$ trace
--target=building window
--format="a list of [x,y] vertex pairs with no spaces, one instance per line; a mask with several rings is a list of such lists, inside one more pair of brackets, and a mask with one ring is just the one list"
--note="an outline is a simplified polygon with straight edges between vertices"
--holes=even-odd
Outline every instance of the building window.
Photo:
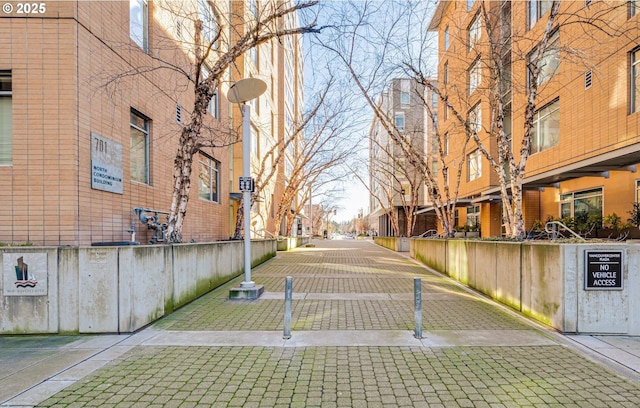
[[249,9],[252,16],[257,20],[258,16],[258,7],[257,0],[249,0]]
[[248,102],[251,107],[251,112],[256,114],[258,116],[260,113],[260,98],[262,97],[258,97],[253,99]]
[[445,156],[449,154],[449,134],[448,132],[444,134],[443,152],[443,153]]
[[254,67],[258,68],[258,50],[257,46],[255,46],[248,50],[248,54],[249,60],[253,63]]
[[636,202],[639,202],[640,204],[640,180],[636,180]]
[[529,0],[528,14],[529,18],[529,28],[532,28],[536,23],[546,12],[550,10],[554,0]]
[[473,93],[473,92],[479,85],[481,81],[481,62],[478,58],[472,65],[468,72],[469,78],[469,94]]
[[[219,88],[216,87],[207,107],[207,111],[216,119],[220,119],[219,102]],[[206,65],[202,65],[202,81],[206,80],[210,75],[210,69]]]
[[285,161],[285,175],[290,177],[293,172],[293,165],[289,159],[287,158]]
[[220,112],[219,103],[220,105],[219,96],[219,90],[220,89],[216,88],[209,103],[208,107],[208,111],[214,118],[219,120],[220,118]]
[[473,49],[473,48],[477,43],[480,38],[481,34],[481,17],[479,12],[474,18],[469,26],[468,31],[468,46],[469,50]]
[[504,106],[503,113],[503,130],[506,137],[509,141],[511,144],[512,142],[512,137],[511,139],[512,129],[512,107],[510,102]]
[[[558,68],[560,63],[559,36],[559,32],[557,29],[548,40],[547,47],[541,57],[539,54],[539,48],[536,48],[530,55],[531,65],[539,66],[539,71],[537,81],[537,85],[539,86],[546,82],[554,75]],[[529,74],[528,82],[531,83],[531,79]]]
[[148,51],[148,0],[130,0],[130,36],[132,40],[146,52]]
[[467,0],[467,11],[470,11],[473,5],[474,1],[475,0]]
[[431,95],[431,101],[433,116],[433,121],[434,131],[435,131],[438,125],[438,95],[436,92],[432,92]]
[[636,15],[640,14],[640,0],[632,0],[630,1],[629,2],[629,18],[630,18]]
[[631,88],[630,92],[631,96],[631,113],[640,112],[640,47],[631,53],[631,79],[630,77]]
[[448,51],[450,38],[449,33],[449,27],[446,27],[444,31],[444,48],[445,52],[447,49]]
[[405,127],[405,117],[404,112],[400,112],[395,114],[395,127],[396,127],[398,131],[404,131]]
[[219,182],[220,162],[201,152],[198,159],[199,165],[199,183],[198,181],[199,197],[202,199],[214,202],[219,203],[219,192],[218,190]]
[[561,218],[573,217],[578,224],[587,224],[588,220],[590,216],[597,216],[602,217],[603,211],[603,188],[597,188],[591,190],[562,194],[560,197],[560,214]]
[[149,184],[149,120],[137,112],[132,110],[130,116],[130,172],[131,180],[146,184]]
[[7,165],[12,165],[12,79],[11,72],[7,71],[0,71],[0,166]]
[[400,99],[402,105],[409,105],[410,101],[410,93],[408,92],[401,92]]
[[559,100],[557,100],[541,109],[535,114],[533,126],[531,132],[531,154],[536,153],[558,144],[559,138],[559,122],[560,118],[559,113]]
[[468,119],[470,130],[477,133],[481,131],[482,125],[482,117],[481,104],[479,103],[468,113]]
[[479,204],[474,206],[470,206],[466,208],[466,224],[471,230],[475,231],[479,231],[481,219],[480,214],[480,208]]
[[209,0],[198,0],[198,7],[199,17],[203,24],[202,33],[203,37],[209,44],[213,44],[212,48],[218,50],[220,34],[220,25],[218,17]]
[[471,181],[480,178],[482,175],[481,157],[481,153],[479,149],[468,155],[468,181]]
[[445,85],[448,84],[449,80],[448,82],[448,61],[444,63],[443,70],[443,81]]

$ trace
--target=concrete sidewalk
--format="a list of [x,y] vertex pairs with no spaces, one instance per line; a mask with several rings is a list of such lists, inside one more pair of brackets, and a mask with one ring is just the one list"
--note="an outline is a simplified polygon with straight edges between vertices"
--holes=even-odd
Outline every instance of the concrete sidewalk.
[[[558,406],[640,406],[640,340],[635,338],[608,336],[563,336],[532,323],[400,255],[363,241],[316,241],[315,246],[285,253],[253,270],[253,280],[268,291],[257,301],[228,301],[228,289],[239,284],[239,278],[134,335],[0,337],[0,406],[101,406],[136,407],[159,406],[328,407],[428,406],[457,407]],[[283,339],[284,277],[293,276],[292,339]],[[422,278],[423,339],[414,338],[413,286],[416,275]]]

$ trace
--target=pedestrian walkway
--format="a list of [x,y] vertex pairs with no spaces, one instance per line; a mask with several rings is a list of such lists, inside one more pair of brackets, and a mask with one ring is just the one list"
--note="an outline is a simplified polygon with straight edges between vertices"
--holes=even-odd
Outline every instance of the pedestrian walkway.
[[[530,406],[607,407],[640,407],[640,342],[628,337],[563,336],[528,321],[407,258],[365,241],[316,241],[315,246],[284,253],[253,270],[252,279],[267,290],[258,301],[228,301],[229,288],[239,285],[240,277],[136,334],[81,337],[47,336],[0,338],[0,406],[201,407],[508,407]],[[292,338],[283,339],[285,276],[293,277]],[[422,279],[423,339],[414,338],[414,276]]]

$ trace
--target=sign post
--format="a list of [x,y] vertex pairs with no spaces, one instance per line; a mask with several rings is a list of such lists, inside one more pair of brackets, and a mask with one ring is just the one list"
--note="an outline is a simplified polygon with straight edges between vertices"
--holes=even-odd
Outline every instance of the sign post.
[[264,285],[256,285],[251,279],[251,241],[250,230],[251,224],[250,220],[251,194],[254,190],[255,184],[251,176],[250,168],[251,140],[250,128],[251,124],[250,119],[250,105],[245,103],[251,100],[257,98],[266,91],[267,87],[265,82],[257,78],[246,78],[237,82],[230,87],[227,97],[229,102],[241,104],[242,121],[243,173],[239,180],[239,188],[242,192],[243,202],[244,234],[244,271],[245,279],[240,285],[240,289],[232,288],[230,291],[230,299],[245,299],[254,300],[258,298],[264,290]]

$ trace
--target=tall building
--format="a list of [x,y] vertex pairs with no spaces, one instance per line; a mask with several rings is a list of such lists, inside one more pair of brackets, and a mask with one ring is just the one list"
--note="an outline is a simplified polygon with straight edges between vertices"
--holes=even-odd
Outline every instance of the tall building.
[[381,236],[398,236],[417,235],[436,227],[434,214],[416,214],[416,222],[412,233],[408,234],[407,212],[417,212],[429,204],[429,199],[421,172],[416,169],[402,149],[389,133],[388,128],[406,141],[419,153],[431,161],[435,146],[433,139],[434,118],[427,114],[425,103],[429,103],[432,112],[437,113],[437,99],[433,98],[433,94],[417,82],[407,78],[397,78],[391,80],[386,90],[379,96],[378,105],[386,120],[382,120],[376,116],[371,125],[369,137],[370,143],[370,216],[374,221],[372,227],[376,229]]
[[[639,1],[617,2],[560,1],[558,18],[549,32],[546,50],[540,53],[553,1],[440,1],[428,28],[439,34],[438,87],[452,106],[439,105],[440,133],[448,135],[448,155],[446,159],[450,172],[462,158],[466,163],[460,183],[460,200],[467,205],[459,213],[459,225],[480,225],[482,236],[502,235],[502,210],[500,184],[497,174],[473,141],[463,153],[462,146],[467,135],[450,108],[454,107],[473,126],[491,155],[497,157],[498,147],[495,141],[495,109],[498,99],[505,108],[504,127],[518,162],[525,128],[525,115],[532,74],[527,67],[537,66],[539,70],[530,148],[523,183],[523,211],[526,229],[530,229],[537,220],[544,221],[549,218],[571,217],[576,220],[597,219],[615,213],[625,221],[633,204],[640,199],[640,175],[637,171],[640,155],[640,7]],[[496,79],[497,71],[498,66],[502,75]]]
[[[251,171],[261,188],[251,208],[251,229],[253,237],[267,237],[282,234],[281,225],[275,225],[277,211],[288,175],[291,171],[297,143],[289,143],[282,157],[279,146],[285,146],[285,141],[293,137],[295,123],[298,123],[302,114],[304,96],[302,46],[302,39],[298,36],[286,36],[271,40],[250,50],[243,58],[239,60],[231,74],[234,81],[249,77],[256,77],[267,83],[267,92],[251,102]],[[271,11],[271,4],[275,1],[262,1],[250,0],[246,2],[231,2],[235,10],[234,15],[241,21],[253,21]],[[237,180],[242,172],[242,144],[236,144],[233,149],[232,190],[237,191]],[[296,15],[290,14],[274,22],[275,27],[282,29],[291,29],[299,26]],[[240,110],[236,107],[234,111],[234,128],[239,128],[241,121]],[[289,0],[277,3],[293,5]],[[231,215],[235,225],[235,210]]]
[[[45,245],[86,245],[96,242],[163,241],[162,226],[170,209],[173,189],[174,165],[180,132],[194,107],[194,21],[203,21],[202,36],[214,44],[200,74],[205,78],[216,59],[246,27],[238,21],[235,8],[246,3],[197,0],[191,2],[131,0],[101,2],[67,1],[39,3],[37,7],[14,3],[0,15],[0,33],[8,42],[0,51],[0,192],[0,242]],[[234,201],[229,197],[239,190],[233,164],[234,148],[228,146],[238,138],[237,118],[226,98],[229,86],[236,78],[236,65],[256,63],[239,59],[224,76],[209,105],[203,121],[203,138],[216,147],[202,147],[194,157],[188,206],[183,231],[183,241],[210,241],[228,239],[234,229]],[[277,103],[280,94],[275,90],[281,81],[280,66],[266,60],[259,73],[269,87],[267,94],[255,103]],[[260,115],[259,124],[276,123],[280,112],[276,109]],[[247,7],[252,10],[256,2],[246,1]],[[261,47],[277,46],[277,41]]]

